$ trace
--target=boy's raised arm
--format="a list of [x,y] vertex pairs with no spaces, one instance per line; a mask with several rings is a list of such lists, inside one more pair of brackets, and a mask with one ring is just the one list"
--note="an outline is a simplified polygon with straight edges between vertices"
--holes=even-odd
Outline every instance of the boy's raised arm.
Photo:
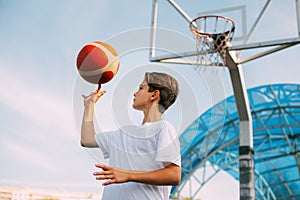
[[85,147],[98,147],[94,137],[95,133],[94,124],[93,119],[94,121],[94,106],[95,104],[98,100],[106,91],[102,91],[98,90],[100,91],[93,92],[88,96],[83,96],[84,98],[84,112],[82,121],[81,132],[81,145]]

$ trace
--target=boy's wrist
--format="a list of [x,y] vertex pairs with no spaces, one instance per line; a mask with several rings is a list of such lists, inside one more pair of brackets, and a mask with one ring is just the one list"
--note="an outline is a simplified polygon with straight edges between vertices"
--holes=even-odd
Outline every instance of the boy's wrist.
[[86,122],[92,122],[94,117],[94,104],[88,104],[90,105],[85,105],[84,111],[84,115],[83,120]]
[[128,171],[127,183],[128,182],[134,182],[135,178],[134,177],[134,172]]
[[84,107],[87,108],[89,108],[94,107],[95,103],[93,102],[86,102],[85,104],[84,102]]

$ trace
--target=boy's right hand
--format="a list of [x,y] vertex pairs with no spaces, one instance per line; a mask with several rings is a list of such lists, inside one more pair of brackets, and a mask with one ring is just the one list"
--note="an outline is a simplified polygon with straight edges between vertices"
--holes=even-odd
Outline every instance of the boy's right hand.
[[87,106],[94,105],[99,99],[102,95],[106,93],[106,91],[104,90],[96,90],[98,91],[93,92],[89,95],[88,96],[82,95],[84,99],[84,104],[85,108]]

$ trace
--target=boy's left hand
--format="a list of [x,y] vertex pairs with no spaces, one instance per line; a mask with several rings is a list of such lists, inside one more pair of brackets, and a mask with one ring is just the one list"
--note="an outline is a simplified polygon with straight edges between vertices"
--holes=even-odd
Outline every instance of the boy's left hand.
[[93,174],[96,178],[98,180],[108,180],[101,184],[104,186],[112,184],[121,183],[127,182],[129,179],[129,171],[117,168],[116,168],[101,164],[96,164],[95,166],[98,168],[100,168],[104,171],[94,172]]

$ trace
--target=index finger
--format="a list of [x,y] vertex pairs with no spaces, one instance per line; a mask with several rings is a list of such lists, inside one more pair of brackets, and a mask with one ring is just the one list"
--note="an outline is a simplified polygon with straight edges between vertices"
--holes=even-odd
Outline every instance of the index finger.
[[106,93],[106,90],[99,90],[98,92],[98,89],[95,93],[96,95],[100,97],[101,96],[105,93]]
[[101,164],[96,164],[94,165],[98,168],[102,168],[100,169],[106,170],[110,168],[111,167]]

